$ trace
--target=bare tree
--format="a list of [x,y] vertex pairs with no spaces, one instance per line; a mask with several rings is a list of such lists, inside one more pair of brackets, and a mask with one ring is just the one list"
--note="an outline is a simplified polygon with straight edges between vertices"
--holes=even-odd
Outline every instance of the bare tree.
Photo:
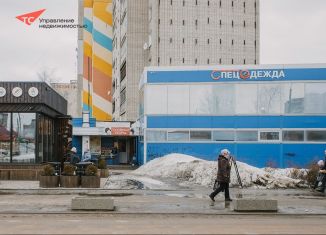
[[60,80],[56,75],[56,69],[54,68],[49,68],[43,67],[37,74],[39,80],[46,83],[51,86],[51,83],[55,83],[60,81]]

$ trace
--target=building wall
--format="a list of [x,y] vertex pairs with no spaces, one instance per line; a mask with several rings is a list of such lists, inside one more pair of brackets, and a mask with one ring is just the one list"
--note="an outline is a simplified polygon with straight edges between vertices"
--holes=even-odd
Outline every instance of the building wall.
[[[138,92],[138,87],[139,77],[147,63],[148,52],[142,48],[148,37],[148,0],[141,0],[135,1],[131,0],[119,1],[117,0],[113,2],[114,7],[114,30],[113,43],[114,47],[113,54],[113,77],[114,81],[113,92],[114,92],[113,101],[115,108],[113,114],[114,120],[123,121],[136,120],[138,116],[138,101],[139,97]],[[127,77],[122,77],[124,67],[124,63],[126,64],[125,71]]]
[[169,1],[151,0],[149,9],[151,17],[150,22],[150,54],[151,65],[156,66],[181,65],[187,65],[228,64],[259,64],[259,0],[234,1],[226,0],[217,0],[213,1],[205,0],[175,0]]
[[84,0],[84,25],[87,25],[83,32],[83,39],[84,41],[82,46],[83,54],[83,109],[91,111],[92,116],[101,121],[108,121],[112,119],[112,37],[112,27],[113,23],[112,14],[112,0]]
[[[138,110],[139,95],[137,91],[139,80],[144,67],[150,65],[154,66],[197,65],[238,64],[259,64],[259,0],[236,0],[232,1],[228,0],[143,0],[139,1],[127,0],[114,0],[114,50],[113,54],[114,66],[113,71],[114,87],[114,110],[113,114],[114,120],[126,120],[135,121],[138,116]],[[126,61],[126,78],[121,83],[121,69]]]
[[279,167],[291,167],[296,166],[305,167],[323,157],[326,140],[326,72],[326,65],[295,65],[289,66],[283,65],[265,66],[245,66],[181,67],[149,68],[145,72],[142,90],[144,97],[141,103],[144,104],[144,113],[141,133],[144,133],[144,159],[141,163],[171,153],[182,153],[208,160],[215,160],[218,152],[227,147],[239,160],[255,166],[262,167],[273,165]]
[[67,114],[72,116],[73,117],[78,117],[80,116],[79,111],[80,111],[78,105],[75,104],[78,104],[78,86],[77,81],[73,81],[75,80],[71,81],[69,82],[71,83],[53,83],[52,82],[51,87],[63,97],[67,100]]

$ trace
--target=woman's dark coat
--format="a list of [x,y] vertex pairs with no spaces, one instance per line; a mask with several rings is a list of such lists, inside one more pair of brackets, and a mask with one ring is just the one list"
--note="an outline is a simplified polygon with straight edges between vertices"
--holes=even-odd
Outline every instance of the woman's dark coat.
[[219,155],[218,162],[218,166],[217,181],[220,183],[230,183],[230,176],[231,166],[228,159],[224,156],[223,155]]

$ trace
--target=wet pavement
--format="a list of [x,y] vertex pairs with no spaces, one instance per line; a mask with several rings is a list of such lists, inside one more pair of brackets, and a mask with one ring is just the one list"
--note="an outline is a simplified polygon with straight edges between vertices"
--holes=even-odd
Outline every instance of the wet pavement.
[[[231,198],[239,198],[278,199],[279,211],[271,213],[240,213],[232,211],[230,203],[225,203],[222,195],[216,196],[216,202],[212,202],[207,195],[212,192],[210,188],[197,185],[183,184],[177,180],[167,179],[161,182],[156,179],[145,179],[135,178],[130,181],[127,177],[122,182],[124,186],[137,189],[106,189],[107,179],[101,179],[101,189],[87,189],[83,188],[73,189],[58,188],[54,189],[45,189],[39,188],[39,181],[0,181],[0,234],[151,234],[224,234],[228,233],[239,234],[323,234],[326,229],[325,223],[326,215],[326,202],[325,194],[317,193],[307,189],[279,189],[247,188],[243,189],[235,188],[230,188]],[[111,212],[99,211],[71,211],[71,199],[76,196],[91,197],[113,197],[116,210]],[[144,184],[139,184],[139,180],[143,180]]]
[[[134,213],[145,214],[149,213],[158,214],[212,214],[234,214],[230,207],[230,204],[224,202],[223,194],[217,196],[214,204],[207,195],[212,191],[209,188],[198,186],[192,188],[168,190],[111,190],[102,188],[98,189],[42,189],[38,188],[38,182],[32,181],[0,181],[0,213],[4,214],[9,213],[77,213],[71,210],[71,199],[76,196],[94,197],[95,196],[99,197],[108,196],[114,198],[114,203],[116,207],[116,211],[108,213]],[[278,199],[279,209],[278,214],[300,214],[307,215],[326,214],[326,202],[325,194],[317,193],[307,189],[290,189],[274,190],[246,188],[247,189],[231,188],[230,190],[232,198],[241,198]],[[105,185],[105,179],[102,179],[101,185]]]

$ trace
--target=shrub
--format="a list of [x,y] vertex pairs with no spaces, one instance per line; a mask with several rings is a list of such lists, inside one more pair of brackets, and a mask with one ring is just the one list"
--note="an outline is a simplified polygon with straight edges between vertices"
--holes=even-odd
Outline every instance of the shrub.
[[93,176],[97,175],[97,171],[98,169],[95,165],[91,164],[92,165],[88,165],[85,170],[85,175],[88,176]]
[[55,174],[55,170],[53,166],[49,164],[46,165],[45,164],[41,173],[42,176],[54,176]]
[[291,170],[290,175],[291,178],[296,179],[305,180],[305,172],[297,168],[295,168]]
[[70,164],[65,164],[67,165],[64,165],[63,173],[64,175],[71,176],[75,175],[75,173],[76,167]]
[[98,164],[98,168],[101,169],[106,169],[107,167],[106,160],[104,158],[100,158]]
[[319,169],[318,165],[314,163],[312,163],[308,165],[307,170],[308,168],[307,173],[305,177],[306,182],[311,186],[316,182],[317,174],[318,176]]

